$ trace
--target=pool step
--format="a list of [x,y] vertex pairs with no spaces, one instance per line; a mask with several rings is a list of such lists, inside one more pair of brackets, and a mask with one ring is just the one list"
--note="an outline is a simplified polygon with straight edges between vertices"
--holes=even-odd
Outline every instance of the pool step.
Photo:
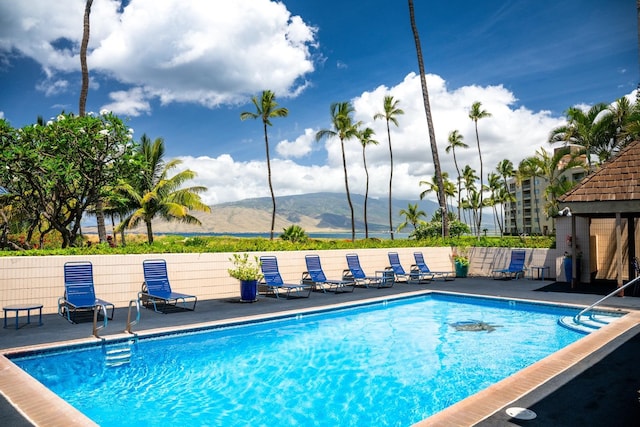
[[600,314],[585,315],[580,317],[579,322],[576,322],[574,316],[565,316],[558,319],[558,323],[562,326],[575,331],[588,334],[620,318],[622,316],[614,315],[609,315],[600,313]]
[[128,341],[123,343],[112,344],[105,348],[105,363],[107,367],[116,367],[125,365],[130,364],[132,355],[132,349],[134,342],[132,341]]

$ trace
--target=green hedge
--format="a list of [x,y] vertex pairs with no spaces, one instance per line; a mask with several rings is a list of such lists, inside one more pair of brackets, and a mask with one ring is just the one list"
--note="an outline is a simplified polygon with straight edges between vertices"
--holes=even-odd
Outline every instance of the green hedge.
[[555,248],[555,237],[484,237],[464,236],[446,239],[432,237],[423,240],[403,239],[365,239],[353,241],[340,239],[309,239],[303,242],[294,242],[278,239],[270,240],[266,238],[246,238],[203,236],[187,237],[173,235],[157,237],[152,245],[139,241],[128,243],[124,246],[110,247],[106,244],[95,244],[91,246],[61,249],[39,249],[19,251],[8,250],[0,251],[0,256],[26,256],[71,255],[128,254],[163,253],[183,253],[285,251],[311,250],[350,249],[383,248],[424,247],[439,247],[443,246],[458,247],[502,247],[525,248]]

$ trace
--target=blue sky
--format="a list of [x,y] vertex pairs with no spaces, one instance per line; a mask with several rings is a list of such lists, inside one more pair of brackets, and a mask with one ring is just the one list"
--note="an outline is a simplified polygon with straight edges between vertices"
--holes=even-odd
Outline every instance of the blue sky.
[[[384,123],[371,117],[382,110],[383,96],[393,94],[405,112],[391,134],[394,156],[394,196],[415,200],[423,189],[418,183],[434,175],[406,2],[386,0],[355,1],[263,0],[133,0],[129,1],[95,0],[92,12],[89,64],[91,83],[86,109],[97,112],[106,107],[127,120],[137,140],[142,134],[165,139],[168,158],[178,157],[199,175],[195,183],[209,187],[204,200],[210,204],[268,195],[262,127],[260,121],[239,121],[240,112],[255,110],[249,98],[267,88],[275,91],[279,104],[289,109],[289,117],[274,119],[269,134],[276,196],[321,191],[344,192],[339,142],[334,140],[314,142],[315,131],[329,126],[329,107],[332,102],[351,101],[356,109],[356,118],[374,129],[380,145],[367,148],[367,163],[371,177],[370,195],[385,198],[389,174],[389,153]],[[468,111],[475,100],[493,115],[478,122],[485,171],[493,169],[505,157],[517,163],[540,148],[553,149],[546,141],[549,131],[564,122],[563,113],[570,106],[587,106],[632,95],[639,81],[637,15],[633,0],[502,1],[498,0],[433,2],[414,1],[423,50],[442,168],[455,177],[453,157],[444,150],[448,133],[457,128],[470,147],[457,153],[459,163],[480,170],[475,135]],[[77,113],[80,84],[79,44],[81,39],[84,0],[0,0],[0,114],[16,128],[35,122],[37,116],[54,117],[63,110]],[[349,140],[346,145],[351,191],[363,194],[365,181],[360,144]]]

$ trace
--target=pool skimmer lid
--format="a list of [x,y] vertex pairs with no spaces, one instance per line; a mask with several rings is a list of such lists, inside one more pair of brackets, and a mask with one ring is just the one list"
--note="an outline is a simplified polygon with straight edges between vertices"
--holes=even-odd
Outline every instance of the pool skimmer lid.
[[535,419],[537,415],[534,411],[525,408],[517,407],[511,407],[506,410],[506,414],[515,419],[524,420],[531,420]]

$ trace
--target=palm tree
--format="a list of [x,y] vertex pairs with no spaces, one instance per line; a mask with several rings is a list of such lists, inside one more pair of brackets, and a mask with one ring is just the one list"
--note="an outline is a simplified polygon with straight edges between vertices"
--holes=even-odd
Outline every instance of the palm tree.
[[502,183],[500,181],[500,176],[497,174],[492,172],[487,175],[487,188],[490,193],[490,197],[487,204],[493,208],[494,216],[494,230],[497,222],[501,237],[503,233],[502,224],[499,217],[497,208],[496,206],[501,203],[499,195],[500,191],[503,187]]
[[585,151],[576,152],[572,153],[570,147],[564,147],[556,150],[552,153],[547,152],[544,148],[540,148],[536,153],[536,157],[542,170],[542,175],[549,185],[545,190],[545,212],[548,217],[556,215],[558,211],[558,204],[557,199],[577,184],[572,180],[567,179],[564,172],[573,168],[581,168],[586,169],[583,157]]
[[378,113],[374,115],[374,120],[379,119],[385,119],[387,130],[390,159],[390,168],[388,204],[389,225],[390,239],[394,240],[394,230],[392,222],[392,190],[393,168],[393,156],[390,133],[390,123],[392,123],[398,128],[398,121],[396,116],[404,114],[404,111],[398,107],[399,100],[394,100],[392,95],[388,95],[384,97],[383,105],[384,113]]
[[481,151],[480,146],[478,127],[478,120],[483,119],[481,118],[491,117],[491,114],[485,110],[481,110],[481,103],[477,101],[472,104],[471,109],[469,114],[469,118],[474,122],[477,145],[480,163],[480,195],[479,193],[480,201],[480,208],[477,219],[478,223],[478,234],[481,227],[482,217],[483,195],[484,182],[483,177],[483,164]]
[[[509,186],[507,179],[513,177],[515,174],[515,170],[512,161],[507,159],[503,159],[503,160],[499,162],[496,168],[498,174],[502,177],[505,190],[509,195],[509,197],[504,197],[502,198],[505,203],[510,202],[513,198],[515,201],[515,194],[510,193]],[[504,230],[504,222],[505,218],[504,211],[504,202],[503,204],[503,213],[502,218],[503,222],[501,230]],[[516,229],[516,235],[517,233],[517,221],[515,221]]]
[[468,165],[466,165],[462,172],[462,180],[464,184],[467,197],[466,198],[467,201],[466,208],[471,211],[473,218],[468,222],[471,222],[475,231],[477,227],[477,212],[475,209],[475,205],[471,204],[472,197],[473,195],[477,196],[476,181],[478,177],[475,170]]
[[[410,15],[411,26],[415,44],[420,75],[421,84],[423,96],[423,100],[427,122],[430,144],[436,177],[438,182],[438,199],[441,203],[440,207],[446,214],[446,198],[444,192],[444,185],[441,167],[439,159],[434,127],[431,112],[423,58],[420,40],[415,18],[414,7],[413,0],[408,0],[408,4]],[[448,237],[448,215],[444,214],[443,219],[444,237]]]
[[605,144],[604,137],[602,143],[594,149],[594,154],[596,154],[602,163],[607,160],[633,140],[629,134],[628,124],[634,120],[634,114],[635,106],[629,101],[627,97],[621,97],[612,105],[608,107],[610,114],[606,114],[602,119],[606,121],[608,128],[607,133],[609,137]]
[[254,96],[252,101],[256,108],[256,112],[242,112],[240,116],[240,120],[261,118],[263,125],[268,173],[268,182],[270,190],[272,202],[272,213],[270,235],[270,240],[273,240],[275,223],[276,207],[276,201],[272,184],[272,176],[270,162],[270,155],[269,148],[267,127],[272,125],[270,121],[271,118],[288,116],[288,109],[281,107],[277,107],[277,103],[275,100],[275,94],[269,90],[264,90],[262,94],[260,101]]
[[[429,187],[420,193],[420,199],[423,200],[426,195],[432,192],[438,194],[437,178],[434,175],[430,181],[420,181],[419,184],[420,186],[425,185]],[[456,193],[456,189],[454,184],[448,178],[448,172],[443,172],[443,176],[445,189],[444,194],[451,199],[455,197]]]
[[315,138],[317,142],[325,138],[338,137],[340,141],[341,145],[345,185],[348,204],[350,209],[351,218],[352,242],[355,241],[355,222],[353,205],[351,199],[349,190],[347,168],[346,158],[344,146],[344,141],[358,136],[358,129],[360,123],[354,123],[351,114],[355,111],[349,102],[332,103],[330,107],[331,120],[333,129],[323,129],[317,132]]
[[521,180],[531,179],[532,187],[532,197],[534,201],[534,209],[536,213],[537,231],[538,235],[542,233],[540,221],[540,213],[538,207],[538,197],[536,189],[536,178],[544,176],[544,171],[539,158],[535,156],[531,157],[527,157],[520,162],[518,169],[518,174]]
[[168,221],[179,221],[191,224],[200,224],[199,220],[190,214],[190,210],[197,210],[210,213],[210,208],[202,202],[198,193],[206,191],[206,187],[198,186],[181,188],[185,182],[195,177],[196,173],[187,169],[171,177],[167,176],[170,171],[183,162],[177,158],[166,163],[162,159],[164,152],[164,142],[161,138],[157,138],[152,145],[145,135],[138,150],[142,166],[141,177],[137,182],[123,182],[118,190],[128,198],[130,207],[133,211],[119,224],[118,229],[135,227],[142,221],[146,226],[148,243],[153,244],[152,221],[157,215]]
[[[87,52],[90,35],[90,16],[93,0],[86,0],[83,21],[83,35],[80,50],[81,76],[81,89],[79,99],[79,117],[85,115],[89,83],[89,74],[87,62]],[[103,209],[104,202],[102,197],[98,197],[94,209],[96,218],[99,241],[106,242],[106,232],[105,219]]]
[[361,131],[359,131],[357,136],[362,146],[362,151],[363,161],[366,178],[366,183],[364,203],[364,216],[365,234],[365,238],[369,238],[368,230],[367,207],[368,202],[369,182],[369,175],[367,167],[365,150],[367,145],[376,145],[380,143],[372,138],[375,133],[372,128],[367,127]]
[[398,231],[402,230],[409,224],[413,225],[414,231],[417,227],[421,217],[426,217],[426,213],[418,208],[418,204],[413,204],[409,203],[407,209],[401,209],[399,212],[400,215],[405,217],[405,221],[401,223],[398,227]]
[[549,143],[563,142],[565,146],[568,144],[573,144],[581,146],[586,150],[587,162],[591,172],[591,155],[599,147],[607,144],[611,136],[608,132],[608,121],[600,114],[604,111],[608,111],[608,106],[603,103],[598,103],[589,109],[586,113],[579,108],[575,107],[569,108],[566,113],[568,123],[553,129],[550,133],[549,139]]
[[455,166],[457,173],[457,190],[458,194],[457,213],[457,218],[459,222],[461,219],[460,213],[461,205],[461,177],[460,170],[458,166],[456,157],[455,152],[455,147],[462,148],[468,148],[468,145],[463,141],[463,137],[457,130],[453,130],[448,137],[448,143],[449,143],[445,149],[446,153],[452,152]]

